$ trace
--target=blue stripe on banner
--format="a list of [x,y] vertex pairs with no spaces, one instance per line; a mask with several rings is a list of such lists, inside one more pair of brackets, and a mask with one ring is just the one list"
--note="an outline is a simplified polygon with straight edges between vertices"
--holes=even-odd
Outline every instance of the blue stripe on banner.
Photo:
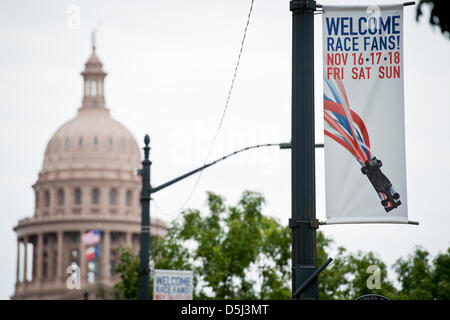
[[336,118],[338,122],[347,132],[351,137],[351,133],[349,123],[347,118],[337,113],[332,112],[333,114]]
[[[346,130],[349,135],[351,135],[351,133],[348,120],[347,118],[337,113],[332,112],[332,113],[336,118],[339,124]],[[358,139],[361,143],[366,144],[363,139],[358,129],[357,130],[357,125],[358,124],[354,123],[355,129],[357,136]],[[361,147],[368,158],[369,156],[367,149],[363,146],[361,146]]]
[[324,74],[324,79],[328,86],[334,98],[336,103],[342,104],[342,101],[341,101],[338,93],[332,81],[326,79],[325,75]]

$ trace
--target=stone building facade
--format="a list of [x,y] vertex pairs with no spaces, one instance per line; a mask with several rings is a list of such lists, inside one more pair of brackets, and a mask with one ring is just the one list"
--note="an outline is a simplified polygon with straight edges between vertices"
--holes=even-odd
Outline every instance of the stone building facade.
[[[100,298],[104,292],[108,293],[118,278],[114,271],[117,260],[117,248],[125,246],[131,247],[136,254],[139,250],[140,224],[141,211],[140,207],[141,177],[134,172],[141,167],[141,152],[132,135],[125,127],[111,117],[105,105],[104,90],[104,81],[106,74],[93,46],[93,51],[85,65],[85,69],[81,74],[84,80],[84,93],[81,106],[75,118],[62,125],[50,139],[46,148],[42,169],[33,187],[35,194],[35,209],[33,217],[20,220],[14,230],[17,234],[17,278],[13,299],[81,299],[87,291],[90,299]],[[85,252],[87,248],[80,239],[83,234],[94,229],[101,230],[101,240],[99,246],[99,257],[91,261],[86,260]],[[81,289],[69,289],[67,283],[74,266],[79,268]],[[161,220],[152,220],[152,234],[164,235],[166,227]]]

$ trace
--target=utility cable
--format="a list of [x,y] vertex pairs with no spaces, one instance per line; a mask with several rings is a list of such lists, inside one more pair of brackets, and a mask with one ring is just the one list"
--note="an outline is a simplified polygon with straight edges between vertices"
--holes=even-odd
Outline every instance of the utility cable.
[[[234,85],[236,78],[245,41],[250,21],[251,16],[253,9],[254,0],[251,0],[250,8],[249,11],[241,43],[239,52],[234,70],[232,79],[228,93],[224,109],[213,139],[204,162],[205,165],[207,163],[211,153],[216,141],[224,120],[229,104]],[[195,183],[187,199],[180,208],[167,214],[171,215],[177,212],[182,211],[191,199],[196,190],[200,180],[202,176],[202,170],[197,178]],[[161,212],[163,211],[155,204]]]

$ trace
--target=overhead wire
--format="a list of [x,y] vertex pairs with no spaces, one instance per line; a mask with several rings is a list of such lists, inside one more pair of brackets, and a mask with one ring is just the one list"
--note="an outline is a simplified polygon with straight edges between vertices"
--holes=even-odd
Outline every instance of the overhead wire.
[[[208,167],[224,160],[239,153],[249,150],[264,147],[271,147],[275,146],[279,147],[281,143],[268,143],[264,144],[259,144],[245,147],[237,150],[219,158],[207,164],[205,163]],[[161,208],[158,206],[156,202],[155,201],[155,206],[158,210],[162,212]],[[200,175],[202,171],[203,173],[203,168],[200,172]]]
[[[208,161],[218,136],[227,112],[231,96],[234,86],[240,62],[249,25],[253,9],[254,1],[255,0],[251,0],[251,2],[242,39],[239,52],[235,66],[230,86],[228,91],[227,98],[225,104],[220,121],[216,130],[204,162],[205,165]],[[200,180],[202,176],[202,170],[198,176],[190,193],[183,205],[176,210],[167,213],[163,212],[159,206],[155,202],[155,206],[165,215],[171,216],[176,213],[182,211],[189,202],[193,196],[198,186]]]

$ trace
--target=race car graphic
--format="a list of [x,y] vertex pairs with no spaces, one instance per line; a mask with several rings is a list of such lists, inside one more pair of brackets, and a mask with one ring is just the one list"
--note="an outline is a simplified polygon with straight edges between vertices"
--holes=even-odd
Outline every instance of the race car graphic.
[[353,155],[361,166],[362,173],[367,176],[372,185],[376,191],[386,212],[388,212],[401,205],[400,196],[394,189],[391,182],[381,171],[382,162],[370,153],[370,141],[367,129],[359,115],[350,108],[348,100],[342,80],[329,80],[324,77],[326,86],[324,89],[324,117],[325,123],[324,134],[326,135],[341,145]]

